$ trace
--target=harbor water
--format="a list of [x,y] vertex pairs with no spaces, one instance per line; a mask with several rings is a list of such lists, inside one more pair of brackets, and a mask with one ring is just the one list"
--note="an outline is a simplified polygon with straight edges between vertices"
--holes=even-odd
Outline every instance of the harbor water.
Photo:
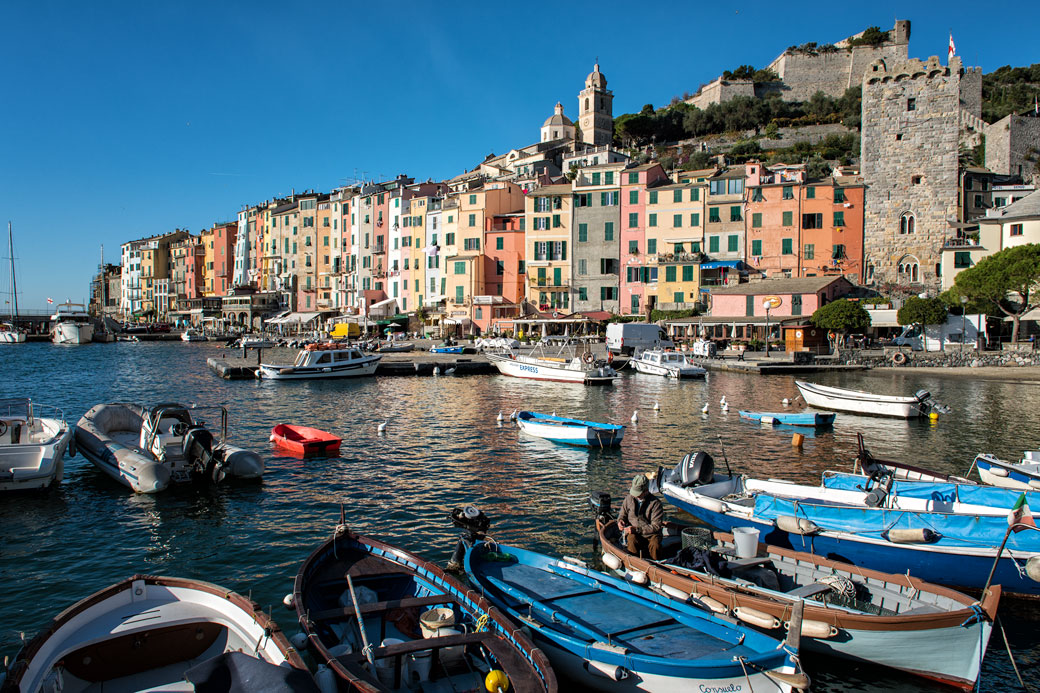
[[[686,452],[707,450],[721,467],[757,475],[817,483],[823,469],[850,468],[859,431],[876,457],[896,459],[949,472],[964,473],[978,451],[1018,460],[1023,449],[1040,447],[1040,383],[1009,378],[987,379],[915,371],[826,374],[814,381],[903,395],[924,389],[953,410],[932,424],[838,415],[834,430],[807,438],[801,451],[791,446],[791,434],[740,420],[737,409],[776,410],[798,394],[792,377],[712,372],[706,381],[674,381],[627,372],[614,386],[594,387],[526,381],[500,376],[377,377],[342,381],[265,382],[220,380],[206,368],[206,359],[230,353],[213,344],[179,343],[101,343],[78,348],[29,343],[0,349],[1,397],[24,396],[62,408],[72,425],[91,405],[114,401],[224,405],[230,410],[230,442],[262,453],[268,465],[263,481],[211,487],[180,486],[156,495],[135,495],[77,456],[67,460],[63,486],[45,494],[0,496],[0,577],[5,588],[0,604],[0,655],[13,656],[21,643],[71,603],[136,572],[206,579],[273,606],[273,615],[290,635],[296,631],[294,615],[280,606],[304,557],[337,525],[341,503],[350,527],[445,564],[458,538],[447,517],[453,507],[475,503],[491,517],[494,538],[540,551],[596,560],[590,492],[611,491],[619,503],[634,474],[677,463]],[[628,425],[623,445],[613,452],[569,448],[528,437],[495,416],[520,408]],[[925,691],[938,687],[873,665],[807,659],[815,691]],[[343,436],[340,458],[300,460],[275,451],[267,440],[273,425],[285,422],[314,426]],[[1005,600],[1000,618],[1020,669],[1028,677],[1040,661],[1040,608],[1035,603]],[[996,628],[982,669],[982,691],[1018,690],[1001,631]],[[718,404],[724,394],[731,410],[725,415]],[[387,420],[385,436],[376,431]]]

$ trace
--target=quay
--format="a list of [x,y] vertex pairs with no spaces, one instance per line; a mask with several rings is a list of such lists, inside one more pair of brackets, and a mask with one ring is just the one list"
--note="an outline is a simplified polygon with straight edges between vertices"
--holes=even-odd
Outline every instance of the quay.
[[696,365],[711,371],[720,371],[769,375],[814,374],[822,372],[867,370],[868,366],[860,364],[812,363],[799,363],[789,360],[772,359],[738,360],[734,355],[727,358],[698,360]]

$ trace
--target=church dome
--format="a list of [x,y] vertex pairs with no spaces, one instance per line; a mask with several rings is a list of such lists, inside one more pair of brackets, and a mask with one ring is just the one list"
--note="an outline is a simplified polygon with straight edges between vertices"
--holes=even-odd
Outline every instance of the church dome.
[[600,71],[599,64],[595,63],[593,72],[588,75],[585,82],[586,88],[606,89],[607,81],[604,75]]
[[554,114],[551,116],[544,122],[543,127],[556,125],[561,126],[572,126],[573,122],[563,114],[563,108],[562,103],[558,102],[555,107]]

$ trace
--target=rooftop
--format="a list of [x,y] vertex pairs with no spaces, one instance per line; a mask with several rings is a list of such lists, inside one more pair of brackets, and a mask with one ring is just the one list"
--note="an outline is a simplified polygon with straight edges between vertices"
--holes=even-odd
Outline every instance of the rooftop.
[[720,287],[712,287],[710,294],[715,295],[773,295],[817,293],[837,281],[847,281],[841,276],[832,276],[830,277],[816,277],[781,279],[773,279]]
[[1040,189],[1011,204],[998,210],[993,210],[992,215],[979,219],[979,223],[1000,223],[1017,219],[1040,218]]

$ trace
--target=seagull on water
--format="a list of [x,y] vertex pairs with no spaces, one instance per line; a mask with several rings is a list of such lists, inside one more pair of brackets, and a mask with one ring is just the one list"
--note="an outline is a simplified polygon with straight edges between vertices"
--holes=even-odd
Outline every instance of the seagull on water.
[[504,415],[501,409],[498,413],[496,420],[500,423],[504,421]]
[[452,367],[448,369],[445,372],[446,375],[453,375],[456,371],[456,367]]
[[511,421],[516,421],[518,418],[518,409],[514,409],[514,410],[509,417]]
[[631,418],[631,422],[635,425],[638,421],[638,410],[635,410]]
[[782,401],[782,405],[786,407],[789,406],[790,402],[788,398],[784,398]]
[[441,373],[439,366],[435,366],[433,370],[433,375],[437,376]]
[[384,420],[384,422],[380,423],[377,427],[377,433],[381,434],[385,433],[388,422],[388,420]]
[[659,411],[660,409],[659,403],[655,401],[653,408],[654,411]]
[[701,410],[702,413],[706,415],[709,413],[709,404],[707,403],[706,402]]

